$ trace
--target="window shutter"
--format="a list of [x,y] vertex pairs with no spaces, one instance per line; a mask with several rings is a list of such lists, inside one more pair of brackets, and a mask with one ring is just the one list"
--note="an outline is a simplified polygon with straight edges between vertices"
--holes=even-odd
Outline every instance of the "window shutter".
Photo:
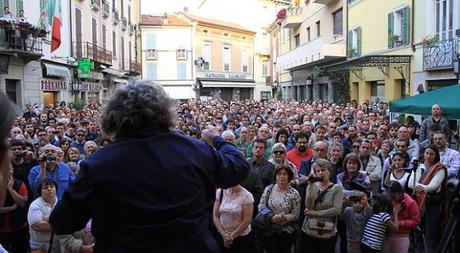
[[361,30],[362,31],[361,27],[357,27],[359,28],[356,28],[357,38],[357,43],[356,54],[358,57],[361,56],[362,48],[361,49],[362,42],[361,44],[362,38],[362,34]]
[[410,38],[410,10],[409,5],[402,10],[403,19],[402,17],[402,44],[406,45],[409,44]]
[[147,64],[147,79],[152,80],[157,80],[157,68],[156,64]]
[[[19,15],[19,11],[24,9],[23,4],[23,0],[16,0],[16,15]],[[2,7],[3,9],[3,4]]]
[[394,33],[394,13],[392,12],[391,11],[388,15],[388,48],[393,48],[394,46],[394,40],[393,42],[392,37]]
[[147,49],[156,49],[156,35],[154,34],[148,34],[147,39]]
[[351,51],[353,48],[353,31],[349,31],[348,34],[348,54],[349,58],[355,57],[354,56],[351,52]]

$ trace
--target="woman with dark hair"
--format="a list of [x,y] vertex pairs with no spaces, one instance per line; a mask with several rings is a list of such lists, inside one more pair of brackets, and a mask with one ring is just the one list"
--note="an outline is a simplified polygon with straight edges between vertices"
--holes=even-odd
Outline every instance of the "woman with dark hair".
[[281,128],[276,134],[275,139],[275,143],[281,143],[285,145],[287,147],[289,135],[287,130],[283,128]]
[[417,196],[417,202],[423,215],[422,220],[422,228],[424,229],[427,247],[426,252],[430,253],[435,252],[437,246],[439,242],[439,237],[438,235],[442,233],[441,227],[442,221],[442,214],[446,207],[446,199],[444,194],[448,177],[446,166],[440,162],[440,155],[439,150],[434,144],[424,150],[424,156],[423,163],[418,166],[418,171],[421,171],[421,177],[414,179],[412,174],[409,181],[409,188],[414,189],[414,180],[416,180],[415,187],[415,192]]
[[121,86],[105,104],[100,116],[100,125],[102,130],[113,142],[80,163],[78,178],[70,185],[65,195],[50,217],[50,223],[56,235],[70,234],[83,228],[92,216],[92,230],[95,237],[94,252],[102,251],[115,253],[130,252],[219,252],[218,246],[209,229],[210,215],[206,211],[214,199],[216,186],[225,189],[237,185],[247,177],[249,166],[236,146],[225,141],[218,135],[216,128],[207,129],[204,133],[205,140],[215,148],[203,142],[174,132],[175,104],[162,87],[147,80],[132,80],[129,84]]
[[410,189],[408,188],[409,184],[409,178],[412,173],[413,172],[408,172],[409,169],[410,157],[408,153],[400,153],[398,152],[392,156],[392,163],[389,168],[388,173],[387,173],[384,181],[384,185],[388,187],[390,185],[391,181],[397,181],[402,186],[405,191],[405,192],[409,192]]
[[356,183],[366,188],[368,188],[370,184],[370,180],[368,175],[364,171],[360,171],[361,165],[358,155],[351,153],[346,156],[344,162],[345,170],[341,173],[337,175],[337,183],[342,185],[343,189],[344,197],[346,198],[351,195],[352,191],[358,189],[355,189]]
[[297,222],[300,211],[300,196],[297,190],[290,186],[291,181],[294,179],[294,174],[291,168],[285,164],[276,167],[274,174],[275,176],[275,183],[266,187],[263,193],[258,208],[260,213],[263,208],[268,208],[274,212],[274,216],[271,219],[271,223],[277,227],[276,231],[270,234],[265,234],[263,242],[264,247],[267,253],[289,253],[294,240],[296,231],[298,227]]
[[66,138],[64,138],[60,141],[59,146],[63,152],[64,153],[63,158],[64,156],[64,162],[68,162],[69,161],[68,158],[68,153],[70,146],[70,141],[71,143],[70,139]]

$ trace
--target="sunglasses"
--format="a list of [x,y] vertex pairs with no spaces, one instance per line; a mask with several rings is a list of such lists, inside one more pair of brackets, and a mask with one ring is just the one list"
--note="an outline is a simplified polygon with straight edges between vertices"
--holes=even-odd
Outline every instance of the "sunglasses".
[[273,153],[277,155],[286,153],[283,151],[274,151]]

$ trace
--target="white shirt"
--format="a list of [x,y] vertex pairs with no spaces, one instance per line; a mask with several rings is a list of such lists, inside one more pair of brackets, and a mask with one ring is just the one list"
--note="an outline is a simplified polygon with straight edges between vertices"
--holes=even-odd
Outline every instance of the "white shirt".
[[32,229],[32,225],[38,222],[43,220],[45,218],[49,218],[52,211],[56,205],[58,201],[57,196],[53,206],[44,201],[43,197],[39,197],[31,203],[28,213],[28,219],[30,238],[30,242],[41,243],[45,243],[50,241],[51,232],[39,232]]

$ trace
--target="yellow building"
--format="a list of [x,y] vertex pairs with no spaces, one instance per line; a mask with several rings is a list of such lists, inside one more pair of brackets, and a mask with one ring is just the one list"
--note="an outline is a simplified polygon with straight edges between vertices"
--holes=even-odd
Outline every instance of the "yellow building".
[[348,16],[347,61],[326,67],[327,72],[345,72],[348,76],[351,99],[360,103],[374,101],[389,101],[401,98],[411,93],[411,85],[413,78],[412,70],[413,66],[412,31],[413,26],[412,17],[412,0],[387,0],[383,1],[363,0],[348,0]]
[[198,97],[203,98],[221,98],[225,100],[240,99],[248,99],[253,98],[255,85],[254,74],[254,42],[255,32],[249,30],[239,25],[222,21],[197,16],[182,12],[179,15],[189,20],[193,25],[194,56],[193,57],[196,70],[196,84],[195,89]]

